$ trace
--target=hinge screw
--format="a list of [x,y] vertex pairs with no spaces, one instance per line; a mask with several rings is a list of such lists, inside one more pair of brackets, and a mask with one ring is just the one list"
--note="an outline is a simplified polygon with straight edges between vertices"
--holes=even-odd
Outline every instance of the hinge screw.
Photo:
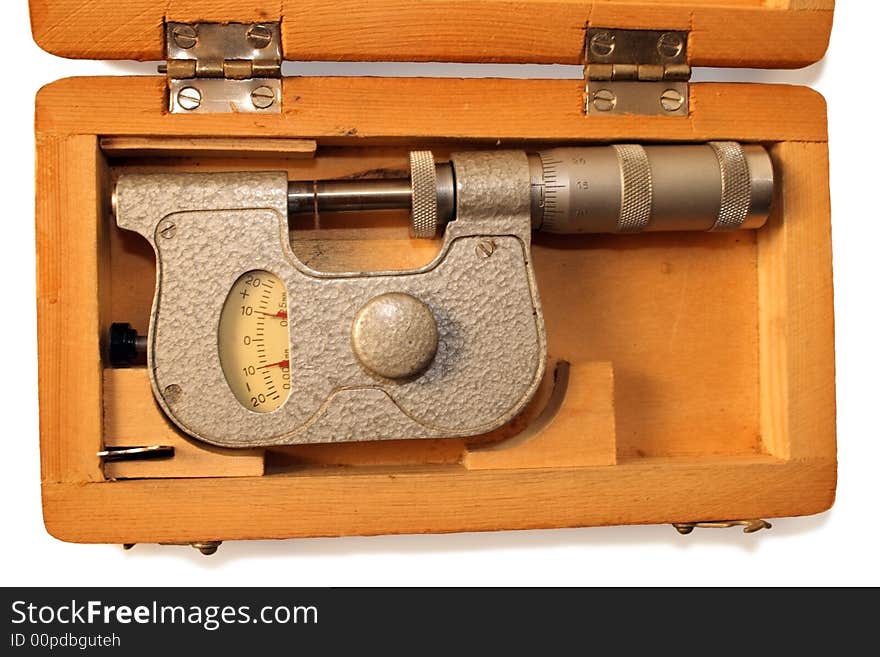
[[603,31],[593,35],[590,41],[590,50],[593,55],[601,57],[606,57],[611,55],[615,48],[615,38],[613,34],[607,31]]
[[262,86],[253,90],[251,94],[251,98],[254,106],[259,109],[266,109],[272,106],[275,101],[275,94],[273,90],[266,86]]
[[256,24],[251,26],[247,33],[247,39],[249,44],[256,49],[262,49],[266,47],[271,43],[272,37],[272,32],[266,25]]
[[677,34],[668,31],[660,36],[657,43],[657,51],[663,57],[672,59],[679,56],[684,48],[684,44],[681,37]]
[[593,96],[593,105],[595,109],[601,112],[607,112],[613,110],[616,105],[617,99],[615,94],[610,89],[599,89]]
[[186,110],[192,110],[196,109],[200,106],[202,98],[201,93],[199,90],[193,87],[185,87],[178,92],[177,99],[179,106]]
[[669,112],[674,112],[680,110],[684,102],[684,98],[681,93],[674,89],[668,89],[661,94],[660,103],[664,111]]
[[173,28],[172,33],[173,40],[178,47],[185,49],[190,49],[196,45],[198,38],[197,33],[194,27],[190,25],[178,25]]

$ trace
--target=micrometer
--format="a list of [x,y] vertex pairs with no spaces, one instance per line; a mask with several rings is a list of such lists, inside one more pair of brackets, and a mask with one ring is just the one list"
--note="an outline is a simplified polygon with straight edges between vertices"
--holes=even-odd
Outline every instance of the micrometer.
[[[774,187],[773,166],[763,146],[716,142],[698,145],[622,145],[556,148],[539,151],[480,151],[453,153],[448,162],[436,163],[430,151],[412,152],[409,178],[289,182],[285,172],[130,174],[119,177],[112,202],[118,227],[140,233],[155,250],[158,274],[147,340],[122,327],[111,337],[111,358],[123,362],[144,345],[153,393],[163,411],[183,432],[208,443],[227,447],[472,436],[494,430],[519,414],[534,395],[546,369],[547,338],[530,251],[532,230],[555,233],[633,233],[658,230],[723,231],[761,227],[769,213]],[[331,273],[317,271],[304,264],[291,249],[288,218],[295,214],[409,207],[413,237],[443,239],[438,255],[427,265],[414,270]]]

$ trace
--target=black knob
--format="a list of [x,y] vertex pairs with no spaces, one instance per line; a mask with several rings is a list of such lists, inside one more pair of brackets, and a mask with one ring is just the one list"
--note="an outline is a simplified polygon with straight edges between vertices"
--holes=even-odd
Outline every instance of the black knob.
[[131,365],[138,355],[138,335],[136,330],[132,328],[130,324],[126,323],[113,323],[110,328],[109,335],[109,356],[111,364],[116,367],[122,367]]

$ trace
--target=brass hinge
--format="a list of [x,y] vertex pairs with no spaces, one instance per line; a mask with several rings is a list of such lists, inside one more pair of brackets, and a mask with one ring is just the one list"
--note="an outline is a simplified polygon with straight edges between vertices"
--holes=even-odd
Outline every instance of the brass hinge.
[[169,110],[173,113],[281,113],[281,75],[282,53],[280,23],[190,23],[168,22],[165,27],[166,63],[160,66],[159,71],[167,74],[169,97]]
[[687,53],[688,33],[681,31],[627,30],[600,28],[589,28],[586,35],[585,58],[585,76],[586,80],[585,109],[586,114],[628,114],[674,116],[688,116],[688,84],[691,74]]

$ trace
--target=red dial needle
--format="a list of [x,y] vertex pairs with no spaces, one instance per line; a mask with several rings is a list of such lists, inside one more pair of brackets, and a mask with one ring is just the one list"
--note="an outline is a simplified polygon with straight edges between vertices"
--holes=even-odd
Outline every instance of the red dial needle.
[[287,311],[282,310],[275,313],[269,313],[262,311],[257,311],[258,313],[263,314],[270,317],[276,318],[287,319],[288,317]]
[[277,366],[283,368],[289,368],[289,360],[282,360],[275,363],[272,363],[261,366],[259,369],[263,369]]

